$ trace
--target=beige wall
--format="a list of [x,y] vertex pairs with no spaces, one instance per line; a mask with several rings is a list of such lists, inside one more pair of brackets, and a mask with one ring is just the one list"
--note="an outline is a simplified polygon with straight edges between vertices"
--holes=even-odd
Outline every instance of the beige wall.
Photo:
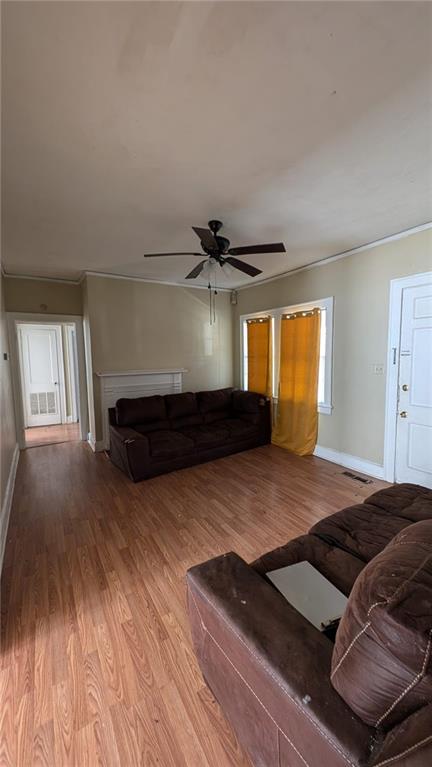
[[210,327],[207,291],[127,280],[88,276],[84,288],[84,319],[90,330],[97,440],[101,438],[100,401],[100,383],[95,372],[147,369],[186,368],[188,372],[184,376],[184,390],[212,389],[232,384],[232,313],[229,293],[219,293],[217,297],[217,323]]
[[[6,526],[7,520],[3,518],[5,511],[4,507],[5,493],[17,440],[15,428],[13,399],[12,394],[10,365],[6,321],[4,312],[3,289],[3,279],[0,273],[1,290],[0,345],[0,423],[1,427],[0,442],[0,566],[7,529]],[[8,354],[8,359],[4,361],[4,354]]]
[[333,412],[331,416],[321,415],[319,421],[319,445],[383,464],[385,390],[385,376],[373,375],[372,368],[373,363],[386,363],[390,279],[432,270],[432,230],[426,230],[320,267],[307,270],[260,286],[239,290],[234,322],[235,375],[236,383],[240,384],[239,319],[241,314],[290,305],[334,295],[334,327]]
[[49,281],[4,277],[4,291],[6,312],[21,312],[82,315],[82,305],[81,286],[77,284],[71,284]]

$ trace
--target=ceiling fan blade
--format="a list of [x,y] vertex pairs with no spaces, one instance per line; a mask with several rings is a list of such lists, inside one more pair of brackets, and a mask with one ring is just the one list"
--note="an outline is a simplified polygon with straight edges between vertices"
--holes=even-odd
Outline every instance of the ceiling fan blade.
[[192,227],[192,228],[200,239],[202,244],[207,248],[211,250],[215,250],[218,251],[219,249],[218,245],[211,231],[208,229],[197,227]]
[[144,258],[153,257],[178,256],[182,256],[189,255],[195,256],[202,257],[203,253],[181,252],[174,252],[172,253],[158,253],[144,254]]
[[193,279],[197,277],[202,271],[207,260],[208,259],[205,259],[199,263],[186,277],[185,279]]
[[251,276],[256,276],[262,273],[262,270],[259,269],[236,258],[229,257],[224,260],[241,271]]
[[286,252],[285,245],[281,242],[279,243],[264,244],[260,245],[246,246],[235,248],[231,248],[228,252],[233,255],[239,255],[258,254],[271,253]]

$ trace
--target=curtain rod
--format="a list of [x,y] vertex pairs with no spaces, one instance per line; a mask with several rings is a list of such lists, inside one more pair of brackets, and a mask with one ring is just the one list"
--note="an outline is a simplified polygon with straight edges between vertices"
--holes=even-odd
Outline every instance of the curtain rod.
[[310,316],[314,316],[316,314],[321,314],[321,309],[317,307],[310,310],[300,311],[292,313],[283,314],[281,319],[292,319]]

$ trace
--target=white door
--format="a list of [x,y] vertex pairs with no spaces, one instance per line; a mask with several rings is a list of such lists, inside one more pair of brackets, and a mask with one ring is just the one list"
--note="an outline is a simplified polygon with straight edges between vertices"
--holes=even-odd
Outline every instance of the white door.
[[396,481],[415,483],[432,488],[432,283],[427,285],[405,288],[402,295],[402,313],[400,347],[400,354],[396,454]]
[[60,369],[61,343],[60,328],[40,325],[21,325],[19,331],[21,352],[23,395],[25,426],[30,427],[62,423],[60,392]]

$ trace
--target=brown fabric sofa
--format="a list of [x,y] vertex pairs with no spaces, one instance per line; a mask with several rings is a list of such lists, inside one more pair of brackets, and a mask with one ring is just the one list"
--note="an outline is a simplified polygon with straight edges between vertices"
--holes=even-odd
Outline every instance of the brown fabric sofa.
[[270,402],[259,394],[226,388],[217,390],[117,400],[116,407],[109,410],[110,428],[110,457],[113,463],[121,469],[135,482],[164,473],[269,443],[271,434]]
[[[324,519],[304,535],[248,564],[232,552],[192,568],[187,575],[189,615],[194,646],[204,676],[256,767],[429,767],[432,763],[431,637],[432,623],[432,492],[416,485],[398,485],[375,493],[365,501]],[[306,559],[348,596],[356,583],[334,644],[297,612],[264,576],[268,571]],[[368,684],[372,708],[386,709],[393,715],[377,726],[368,722]],[[404,690],[398,695],[399,686],[389,689],[398,697],[388,706],[387,686],[394,684],[395,662],[404,668],[399,677]],[[338,671],[342,698],[333,685],[331,675],[343,657],[343,675]],[[369,632],[369,610],[380,603],[373,617],[373,632]],[[389,594],[398,597],[392,610],[388,609]],[[358,702],[356,685],[361,688],[362,698]],[[379,610],[385,610],[384,620],[379,621]],[[384,549],[383,561],[375,562]],[[363,605],[374,599],[367,611]],[[360,623],[350,620],[355,613]],[[379,654],[373,647],[379,643]]]

